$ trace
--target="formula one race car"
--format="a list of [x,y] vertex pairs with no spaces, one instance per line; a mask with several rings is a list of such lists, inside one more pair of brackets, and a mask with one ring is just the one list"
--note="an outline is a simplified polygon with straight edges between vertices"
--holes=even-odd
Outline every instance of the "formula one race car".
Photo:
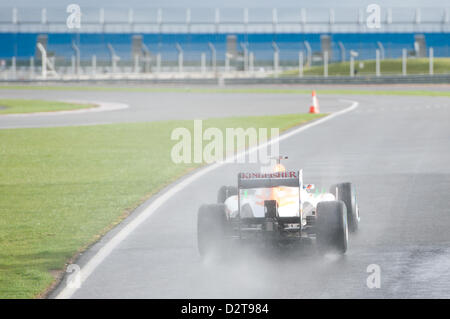
[[273,173],[238,173],[238,186],[222,186],[218,193],[217,204],[207,204],[200,207],[198,214],[198,248],[202,257],[211,254],[219,256],[227,250],[227,245],[232,241],[242,241],[260,243],[274,247],[280,247],[307,241],[316,243],[321,251],[333,251],[343,254],[347,251],[348,237],[348,232],[356,232],[360,220],[359,211],[354,188],[351,183],[343,183],[331,186],[329,193],[320,193],[314,190],[314,184],[303,184],[302,171],[286,171],[280,163],[281,156]]

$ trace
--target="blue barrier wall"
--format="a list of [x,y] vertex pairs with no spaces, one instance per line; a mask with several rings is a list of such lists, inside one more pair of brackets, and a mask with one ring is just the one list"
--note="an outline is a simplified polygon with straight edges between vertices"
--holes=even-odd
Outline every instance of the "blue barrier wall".
[[[48,33],[48,51],[61,58],[70,59],[74,52],[71,45],[73,41],[79,45],[82,60],[90,59],[95,54],[98,60],[106,60],[110,58],[107,44],[111,43],[122,60],[131,60],[131,43],[133,34],[100,33],[96,34],[88,33],[80,34]],[[164,60],[176,60],[177,56],[176,43],[180,44],[184,51],[184,57],[186,61],[198,61],[202,52],[206,53],[208,57],[210,53],[208,42],[213,43],[216,48],[218,61],[224,59],[226,48],[226,34],[142,34],[144,42],[153,53],[162,53]],[[385,58],[400,58],[403,47],[409,50],[414,50],[414,33],[372,33],[368,34],[354,33],[340,34],[330,34],[332,41],[332,60],[340,60],[341,54],[338,42],[342,42],[345,46],[347,60],[351,49],[360,52],[360,59],[374,59],[377,42],[381,42],[385,49]],[[293,60],[297,59],[299,50],[306,50],[304,40],[309,42],[314,53],[321,50],[320,34],[287,34],[268,34],[237,34],[238,50],[241,51],[240,43],[248,43],[248,50],[253,52],[256,60],[271,60],[273,55],[272,41],[276,42],[280,50],[280,60],[289,59]],[[25,59],[35,55],[38,33],[0,33],[0,58],[10,58],[15,55],[18,59]],[[424,33],[427,47],[433,47],[435,57],[450,57],[450,33]]]

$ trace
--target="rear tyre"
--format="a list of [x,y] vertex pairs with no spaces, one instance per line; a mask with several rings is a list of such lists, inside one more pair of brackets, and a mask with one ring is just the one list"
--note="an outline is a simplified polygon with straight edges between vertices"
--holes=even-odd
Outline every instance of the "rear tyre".
[[237,187],[233,186],[223,186],[219,189],[217,199],[217,203],[222,204],[223,204],[228,197],[232,196],[237,195],[238,191],[237,192]]
[[199,253],[202,257],[209,256],[215,258],[223,256],[225,248],[225,243],[227,227],[228,223],[224,204],[211,204],[209,205],[202,205],[199,209],[198,213],[197,236]]
[[346,205],[341,201],[327,201],[318,203],[316,212],[317,216],[316,223],[316,237],[319,248],[322,252],[333,251],[342,254],[346,252],[348,244],[348,237],[347,218]]
[[356,232],[359,226],[360,219],[359,210],[358,204],[357,204],[355,187],[351,183],[347,182],[348,183],[342,183],[331,186],[330,192],[336,196],[336,189],[337,191],[337,200],[342,200],[345,204],[347,209],[347,213],[348,227],[350,232]]

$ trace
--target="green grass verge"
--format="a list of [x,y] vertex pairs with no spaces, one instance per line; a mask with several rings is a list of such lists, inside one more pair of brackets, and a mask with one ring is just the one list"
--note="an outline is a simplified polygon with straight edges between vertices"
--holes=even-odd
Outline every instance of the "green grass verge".
[[[165,121],[163,122],[119,124],[93,126],[0,130],[0,194],[0,259],[0,298],[27,298],[39,296],[54,280],[55,270],[61,270],[66,262],[78,252],[92,243],[151,195],[200,164],[173,164],[169,153],[176,142],[170,140],[172,130],[179,127],[193,128],[193,121]],[[261,127],[286,129],[324,115],[304,114],[213,119],[203,121],[203,128],[216,127],[223,130],[228,127]]]
[[[115,92],[137,92],[160,93],[209,93],[250,94],[311,94],[311,89],[280,88],[255,87],[241,88],[207,88],[193,87],[189,88],[171,87],[151,87],[147,88],[143,87],[109,87],[93,86],[89,87],[81,86],[24,86],[0,86],[0,89],[29,90],[44,90],[67,91],[86,91]],[[450,91],[414,90],[375,90],[353,89],[321,89],[316,91],[318,94],[351,95],[391,95],[414,96],[439,96],[450,97]]]
[[15,99],[0,99],[0,114],[32,113],[39,112],[46,112],[63,111],[79,109],[95,107],[91,104],[79,104],[63,102],[53,101],[37,100]]
[[[419,58],[415,59],[407,59],[407,74],[429,74],[429,60],[426,58]],[[380,71],[382,75],[402,75],[402,59],[387,59],[380,62]],[[376,75],[376,65],[375,60],[366,60],[364,61],[355,61],[355,68],[358,72],[358,75]],[[350,72],[350,64],[348,61],[343,63],[332,63],[328,65],[328,74],[331,76],[348,76]],[[434,74],[450,74],[450,58],[434,58]],[[304,76],[320,76],[324,75],[323,66],[312,66],[312,67],[304,69]],[[282,73],[281,76],[298,76],[298,69],[294,69]],[[360,62],[363,64],[363,68],[360,67]]]

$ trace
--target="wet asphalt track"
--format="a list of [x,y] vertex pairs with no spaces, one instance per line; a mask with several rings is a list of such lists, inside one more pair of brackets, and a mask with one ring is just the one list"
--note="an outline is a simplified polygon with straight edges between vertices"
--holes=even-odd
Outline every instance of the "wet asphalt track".
[[[246,94],[186,93],[155,93],[133,92],[99,92],[65,91],[10,90],[0,89],[0,98],[14,98],[66,100],[116,102],[130,105],[130,108],[122,111],[115,111],[99,112],[94,114],[88,113],[52,115],[35,115],[31,117],[21,116],[0,116],[0,128],[36,127],[57,126],[103,124],[126,122],[138,122],[185,119],[204,119],[214,117],[264,115],[298,113],[304,113],[311,102],[310,97],[303,95],[299,97],[292,94]],[[345,105],[341,103],[334,105],[336,98],[325,96],[319,100],[323,103],[330,101],[329,105],[334,109],[340,105]]]
[[[75,294],[74,298],[210,298],[222,297],[249,298],[348,298],[385,298],[450,297],[450,99],[426,97],[336,96],[319,96],[323,112],[335,111],[351,104],[337,99],[348,99],[360,102],[357,109],[282,141],[280,145],[281,153],[290,156],[285,165],[292,169],[303,168],[306,182],[313,182],[319,188],[341,180],[356,183],[362,218],[360,232],[350,237],[350,248],[345,256],[317,256],[311,248],[295,256],[268,256],[252,253],[240,255],[222,265],[202,264],[196,249],[196,212],[201,203],[215,202],[217,188],[224,184],[235,184],[236,173],[254,168],[249,165],[226,165],[207,174],[173,197],[123,241],[98,267]],[[251,94],[119,93],[84,92],[2,91],[2,96],[40,97],[107,101],[129,103],[130,109],[96,114],[28,118],[0,118],[0,127],[64,125],[171,119],[176,118],[202,118],[243,114],[301,113],[309,102],[308,96]],[[381,289],[370,289],[366,287],[367,267],[370,263],[381,266]],[[76,262],[82,267],[96,251],[126,224],[128,220],[108,234]]]

